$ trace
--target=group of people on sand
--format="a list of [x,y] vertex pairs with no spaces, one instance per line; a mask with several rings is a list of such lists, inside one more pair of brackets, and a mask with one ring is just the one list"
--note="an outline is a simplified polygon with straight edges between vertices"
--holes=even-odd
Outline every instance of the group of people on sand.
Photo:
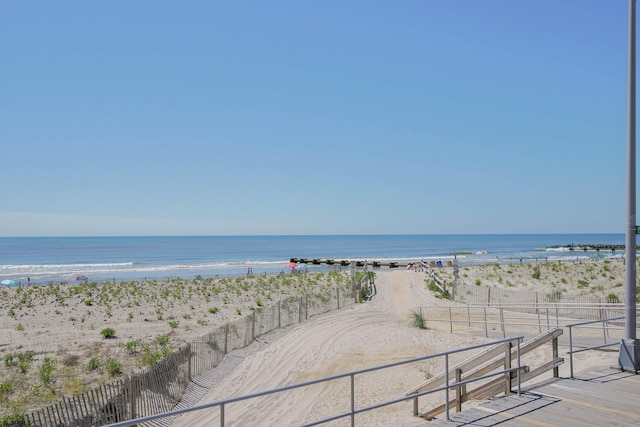
[[412,270],[419,272],[422,272],[424,269],[424,262],[416,262],[414,263],[410,263],[407,265],[407,269]]

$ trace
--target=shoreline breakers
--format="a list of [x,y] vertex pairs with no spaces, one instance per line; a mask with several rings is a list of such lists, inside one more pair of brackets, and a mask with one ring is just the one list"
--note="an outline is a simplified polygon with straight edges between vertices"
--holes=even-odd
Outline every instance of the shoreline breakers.
[[[421,261],[407,263],[393,262],[365,261],[338,260],[332,259],[291,258],[290,258],[290,262],[297,263],[303,263],[311,265],[319,265],[323,264],[330,265],[335,265],[343,267],[350,266],[353,261],[356,267],[371,266],[374,268],[386,267],[391,268],[406,268],[420,262]],[[572,244],[566,245],[556,245],[547,247],[547,249],[551,249],[568,248],[569,251],[594,251],[599,252],[603,250],[614,252],[626,250],[624,244]],[[440,261],[429,261],[430,267],[442,266]],[[447,266],[451,266],[451,261],[447,261]]]

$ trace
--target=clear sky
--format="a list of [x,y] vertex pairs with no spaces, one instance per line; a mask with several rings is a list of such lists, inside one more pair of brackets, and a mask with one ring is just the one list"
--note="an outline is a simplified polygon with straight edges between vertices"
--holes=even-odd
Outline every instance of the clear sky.
[[627,0],[211,1],[5,1],[0,2],[0,236],[472,233],[577,233],[626,231]]

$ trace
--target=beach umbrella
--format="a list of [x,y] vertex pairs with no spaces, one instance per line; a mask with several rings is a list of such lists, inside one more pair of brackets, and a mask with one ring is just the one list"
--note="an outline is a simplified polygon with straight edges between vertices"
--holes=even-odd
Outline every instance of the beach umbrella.
[[297,265],[296,269],[300,271],[302,270],[306,270],[308,266],[306,263],[301,263]]
[[294,262],[287,262],[289,263],[285,264],[285,267],[288,268],[294,269],[295,268],[299,265],[298,264]]
[[2,280],[0,283],[1,285],[12,286],[19,286],[19,282],[16,280]]

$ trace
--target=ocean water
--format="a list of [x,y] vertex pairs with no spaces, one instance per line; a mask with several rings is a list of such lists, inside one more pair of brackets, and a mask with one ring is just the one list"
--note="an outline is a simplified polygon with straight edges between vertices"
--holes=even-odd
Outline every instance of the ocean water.
[[[285,269],[285,264],[291,258],[313,258],[343,260],[361,260],[402,263],[423,260],[449,260],[457,258],[460,264],[479,264],[493,262],[532,262],[536,260],[569,260],[623,256],[622,251],[569,251],[569,244],[625,244],[625,234],[539,234],[499,235],[355,235],[301,236],[208,236],[134,237],[54,237],[32,238],[0,238],[0,280],[13,279],[23,283],[39,283],[60,282],[74,275],[85,275],[90,281],[182,278],[244,275],[250,267],[254,274],[275,274]],[[333,267],[309,265],[310,270],[325,271]]]

